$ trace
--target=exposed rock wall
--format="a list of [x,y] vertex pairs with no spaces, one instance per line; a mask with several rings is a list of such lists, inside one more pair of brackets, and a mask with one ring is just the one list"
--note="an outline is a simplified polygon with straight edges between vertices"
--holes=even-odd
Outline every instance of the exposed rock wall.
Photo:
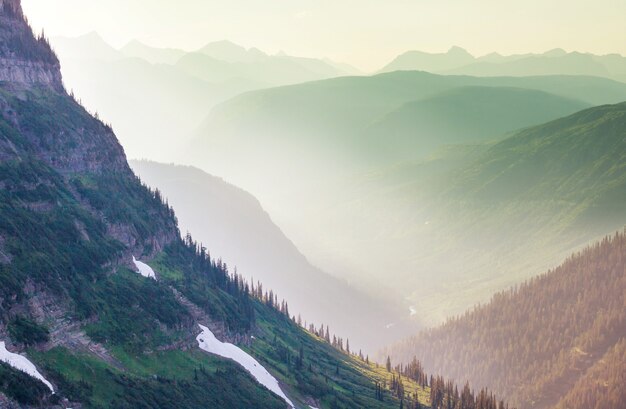
[[29,87],[42,86],[62,92],[63,88],[59,62],[45,38],[41,37],[35,37],[22,12],[20,0],[0,0],[0,82],[8,83],[14,86],[24,86]]
[[55,67],[50,67],[47,63],[26,61],[7,58],[0,58],[0,81],[34,86],[38,85],[42,85],[58,89],[62,89],[62,79],[60,71]]

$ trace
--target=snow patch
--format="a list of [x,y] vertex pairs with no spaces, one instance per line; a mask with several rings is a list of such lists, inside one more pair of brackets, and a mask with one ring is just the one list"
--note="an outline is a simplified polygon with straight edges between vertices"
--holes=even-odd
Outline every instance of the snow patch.
[[203,325],[199,325],[202,332],[196,339],[199,345],[199,348],[207,352],[226,358],[233,360],[245,368],[258,382],[283,399],[289,404],[291,408],[295,408],[293,404],[281,389],[277,380],[257,361],[251,356],[233,344],[220,342],[209,329]]
[[51,383],[44,378],[41,374],[36,368],[34,364],[27,359],[27,358],[20,355],[9,352],[6,348],[5,342],[0,342],[0,361],[4,362],[12,367],[29,375],[34,378],[38,379],[48,387],[52,393],[54,393],[54,389]]
[[409,308],[410,316],[415,316],[417,313],[417,311],[415,307],[414,306],[410,306]]
[[138,273],[145,277],[155,279],[156,281],[156,275],[153,269],[148,265],[140,261],[138,261],[133,255],[133,261],[135,265],[138,270]]

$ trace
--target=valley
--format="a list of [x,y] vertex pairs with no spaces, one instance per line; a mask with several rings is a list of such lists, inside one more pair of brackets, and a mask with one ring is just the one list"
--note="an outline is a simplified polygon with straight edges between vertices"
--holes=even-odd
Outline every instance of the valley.
[[510,4],[393,3],[320,2],[254,3],[191,0],[178,4],[160,2],[0,0],[0,409],[264,409],[623,409],[626,396],[626,71],[620,15],[626,7],[601,0],[595,8],[530,1],[513,13]]

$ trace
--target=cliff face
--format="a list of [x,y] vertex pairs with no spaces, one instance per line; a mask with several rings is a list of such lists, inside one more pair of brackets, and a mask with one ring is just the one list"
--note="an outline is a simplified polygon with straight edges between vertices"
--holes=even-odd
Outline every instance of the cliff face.
[[[90,114],[64,90],[59,61],[45,39],[35,37],[23,14],[19,0],[0,0],[0,197],[4,197],[5,209],[0,208],[0,260],[12,260],[11,266],[15,265],[15,243],[21,240],[13,231],[2,231],[2,216],[17,226],[27,219],[26,214],[10,215],[2,212],[12,206],[23,209],[37,220],[59,211],[66,211],[70,203],[95,217],[94,223],[102,223],[106,233],[102,240],[114,240],[124,247],[116,254],[109,254],[105,265],[132,265],[132,256],[152,256],[177,239],[178,233],[175,220],[166,208],[155,202],[128,166],[125,154],[112,129]],[[133,206],[141,207],[145,214],[154,217],[154,221],[147,226]],[[75,222],[79,235],[89,239],[82,222]],[[63,190],[62,198],[46,193],[54,189]]]
[[58,92],[63,92],[62,80],[59,61],[51,49],[46,39],[42,37],[35,37],[22,12],[20,0],[0,0],[0,82],[10,83],[15,87],[23,86],[30,87],[34,86],[50,88]]

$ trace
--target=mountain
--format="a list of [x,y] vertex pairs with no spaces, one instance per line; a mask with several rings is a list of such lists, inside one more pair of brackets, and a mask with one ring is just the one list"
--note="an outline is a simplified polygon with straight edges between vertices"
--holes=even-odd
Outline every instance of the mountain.
[[[264,80],[274,86],[307,81],[313,79],[327,78],[345,75],[358,75],[359,71],[347,64],[339,64],[327,59],[319,59],[290,56],[286,54],[269,55],[256,48],[246,48],[226,40],[208,43],[196,52],[220,61],[231,63],[242,63],[246,64],[255,63],[267,66],[267,71],[263,74],[271,76],[271,80]],[[252,76],[259,75],[259,73],[251,71],[246,74]],[[239,65],[240,69],[248,70],[243,66]]]
[[151,157],[164,158],[174,151],[179,141],[174,135],[182,139],[195,128],[213,105],[226,97],[234,95],[239,90],[232,90],[211,84],[196,77],[185,74],[171,66],[163,64],[151,64],[139,58],[125,58],[110,62],[96,60],[86,61],[63,59],[63,72],[66,83],[76,97],[92,112],[96,112],[104,121],[115,124],[115,129],[128,153],[138,157]]
[[[346,77],[251,92],[236,97],[220,105],[213,110],[198,133],[198,139],[217,144],[233,143],[253,132],[256,140],[261,140],[265,143],[289,143],[306,144],[309,138],[319,145],[331,142],[337,144],[334,148],[352,150],[359,142],[359,132],[405,104],[417,102],[461,87],[511,87],[543,92],[544,99],[547,93],[593,105],[620,102],[626,99],[626,85],[598,78],[570,77],[485,78],[456,76],[442,76],[419,72],[398,72],[370,77]],[[554,111],[555,116],[569,109],[585,105],[562,100],[564,105],[561,111]],[[536,117],[530,123],[516,122],[521,126],[527,126],[543,119]],[[460,92],[457,93],[451,100],[459,99]],[[539,98],[540,94],[529,94]],[[557,104],[556,97],[552,103]]]
[[[599,78],[559,76],[513,78],[486,78],[459,76],[443,76],[421,72],[396,72],[369,77],[346,77],[250,92],[234,98],[215,107],[198,132],[186,155],[179,160],[224,177],[255,195],[280,227],[312,261],[330,274],[365,283],[372,288],[398,286],[403,296],[412,297],[410,286],[401,285],[400,277],[418,276],[413,269],[420,264],[414,249],[423,243],[404,239],[415,235],[431,218],[426,214],[417,216],[408,208],[418,205],[419,210],[433,200],[428,196],[422,204],[413,199],[414,192],[386,182],[380,175],[411,162],[422,162],[449,143],[482,144],[504,138],[506,133],[572,113],[587,106],[626,100],[626,84]],[[393,278],[381,280],[379,271],[392,271]],[[424,309],[445,304],[428,302]],[[420,281],[415,287],[430,292]],[[493,289],[481,291],[482,296],[493,293]],[[478,98],[484,98],[488,103],[475,104]],[[435,294],[446,294],[446,289],[440,289]],[[486,95],[498,96],[497,102]],[[409,177],[411,188],[416,180]],[[421,145],[429,148],[419,152]]]
[[440,54],[432,54],[419,51],[409,51],[399,56],[379,72],[390,72],[400,70],[416,70],[449,75],[496,76],[566,75],[595,76],[626,82],[626,57],[617,54],[603,55],[595,55],[590,53],[568,52],[562,49],[554,49],[541,54],[532,54],[504,55],[493,53],[480,57],[474,57],[464,50],[454,47],[448,53]]
[[[550,267],[578,247],[625,224],[621,195],[622,176],[623,104],[596,108],[541,125],[486,139],[456,139],[468,149],[450,150],[452,157],[435,150],[434,157],[410,158],[414,145],[396,145],[389,135],[411,135],[412,121],[405,133],[383,132],[386,157],[375,156],[363,140],[362,124],[370,124],[380,113],[416,100],[416,94],[428,92],[450,103],[468,90],[452,91],[461,84],[524,85],[528,91],[494,90],[512,101],[547,96],[528,89],[546,87],[553,95],[543,101],[558,103],[557,92],[584,97],[576,90],[587,88],[585,94],[623,92],[622,84],[599,78],[553,77],[501,78],[447,77],[424,73],[397,73],[366,78],[345,78],[254,92],[234,99],[214,110],[188,160],[206,169],[218,172],[258,196],[280,227],[313,262],[332,275],[357,280],[374,289],[382,285],[400,294],[418,313],[413,316],[424,324],[436,324],[498,291]],[[521,115],[518,108],[507,111],[500,106],[474,105],[487,110],[465,123],[452,108],[438,112],[452,112],[445,123],[462,123],[463,135],[472,135],[471,124],[478,129],[474,136],[490,130],[486,122],[498,123],[496,117]],[[424,114],[418,126],[423,130],[434,116]],[[550,110],[535,110],[536,120]],[[563,106],[575,110],[576,103],[569,100]],[[245,173],[242,164],[257,171]],[[390,272],[381,279],[380,271]]]
[[249,63],[262,61],[268,58],[269,56],[263,52],[255,48],[248,49],[226,40],[209,43],[199,50],[197,52],[218,60],[230,63]]
[[402,70],[416,70],[432,72],[437,72],[449,70],[470,64],[476,59],[465,50],[459,47],[453,47],[446,53],[435,54],[418,51],[409,51],[397,57],[390,63],[380,70],[380,72],[390,72]]
[[70,60],[74,59],[85,60],[91,60],[105,62],[111,62],[120,60],[124,58],[124,54],[114,48],[104,41],[104,40],[97,32],[92,32],[75,38],[63,37],[58,37],[53,39],[54,51],[60,55],[66,57],[62,60]]
[[142,59],[152,64],[166,64],[173,65],[187,53],[182,50],[170,48],[161,48],[148,46],[134,39],[118,51],[127,57],[133,57]]
[[[234,163],[230,159],[238,157],[242,160],[262,161],[265,168],[272,167],[264,160],[285,153],[284,163],[277,163],[279,176],[288,176],[281,171],[287,166],[299,172],[307,158],[302,153],[306,151],[314,161],[334,170],[343,163],[349,166],[371,167],[369,155],[364,159],[359,155],[368,148],[362,133],[388,115],[385,127],[394,127],[390,120],[399,119],[398,128],[403,126],[401,115],[394,117],[391,113],[410,103],[428,105],[423,100],[443,94],[438,100],[460,105],[461,91],[451,93],[447,100],[444,93],[462,87],[512,87],[544,92],[526,94],[538,104],[554,104],[554,108],[547,109],[543,114],[528,106],[525,112],[534,112],[534,117],[520,115],[514,125],[527,126],[568,113],[589,104],[619,102],[626,99],[626,85],[602,79],[575,77],[481,78],[476,77],[442,76],[419,72],[398,72],[370,77],[346,77],[251,92],[236,97],[218,106],[213,110],[197,133],[196,142],[186,160],[198,165],[211,162],[212,170],[250,189],[250,183],[242,183],[242,178],[250,175],[233,175]],[[431,118],[421,126],[425,129],[438,126],[432,122],[459,121],[452,106],[441,108],[441,118]],[[386,141],[388,148],[402,154],[403,145],[394,146],[394,141]],[[433,146],[445,144],[440,135],[432,135]],[[490,116],[492,107],[481,105],[482,111],[476,114]],[[515,109],[513,91],[508,91],[511,110]],[[561,99],[562,108],[555,108],[559,101],[559,97],[576,100],[582,103]],[[469,131],[475,135],[486,125],[479,124],[478,129]],[[289,160],[296,157],[298,163],[292,164]],[[221,157],[230,160],[223,165]],[[412,133],[410,126],[404,133]],[[548,112],[556,115],[549,119]],[[493,133],[484,138],[494,137]]]
[[[470,144],[497,138],[510,132],[569,114],[589,106],[585,103],[560,97],[540,91],[503,87],[460,87],[418,101],[410,102],[387,114],[369,126],[363,133],[365,137],[364,141],[372,151],[372,156],[384,157],[388,149],[393,160],[402,161],[427,156],[443,145],[452,144]],[[407,152],[399,156],[398,152]]]
[[548,53],[536,56],[534,55],[509,61],[506,59],[498,63],[478,61],[464,66],[451,69],[447,71],[452,74],[458,74],[484,76],[517,76],[540,75],[585,75],[616,79],[602,62],[602,60],[593,55],[574,52],[568,53]]
[[248,55],[249,51],[241,48],[243,55],[238,55],[233,51],[231,56],[225,52],[214,52],[210,53],[205,49],[192,53],[187,54],[178,61],[176,65],[182,71],[208,81],[215,82],[220,82],[240,80],[245,80],[257,85],[254,89],[290,84],[342,76],[344,72],[321,60],[284,56]]
[[[386,386],[387,380],[398,375],[369,363],[368,359],[350,353],[347,340],[332,342],[304,329],[290,316],[287,303],[259,284],[250,284],[211,255],[189,235],[181,239],[174,211],[165,204],[160,193],[146,188],[128,167],[124,151],[111,128],[88,113],[63,88],[59,62],[45,38],[35,38],[23,15],[19,0],[0,0],[0,300],[0,405],[12,408],[193,408],[216,407],[241,408],[331,407],[346,408],[394,408],[401,405],[399,395]],[[427,388],[406,378],[401,378],[410,396],[427,396]]]
[[571,256],[560,266],[521,285],[496,295],[491,302],[450,320],[444,325],[424,332],[389,349],[395,362],[407,362],[415,355],[423,358],[425,367],[445,374],[456,379],[468,378],[474,387],[488,386],[521,408],[560,408],[579,409],[593,407],[622,408],[626,393],[623,388],[626,363],[624,352],[626,341],[626,315],[624,309],[626,289],[626,233],[617,233],[598,242]]
[[415,331],[415,327],[406,320],[390,328],[385,327],[398,317],[409,316],[408,306],[396,305],[391,297],[374,298],[360,292],[343,281],[330,276],[313,266],[309,262],[275,224],[256,199],[248,193],[196,168],[143,161],[131,161],[132,168],[143,181],[154,188],[158,188],[176,212],[182,231],[188,231],[231,267],[236,267],[240,275],[258,280],[291,302],[289,307],[311,322],[323,323],[352,340],[352,345],[369,350],[374,350]]
[[[197,52],[195,53],[189,53],[182,57],[176,64],[176,68],[182,72],[206,81],[218,83],[241,81],[249,81],[252,85],[250,89],[266,88],[267,83],[257,78],[248,78],[243,70],[238,68],[237,64],[245,67],[246,63],[233,63],[217,59],[208,55]],[[251,63],[251,66],[255,65]]]
[[87,108],[108,122],[114,123],[117,134],[131,157],[166,161],[175,159],[185,141],[215,105],[243,92],[272,86],[344,75],[347,71],[333,63],[320,60],[283,56],[269,56],[255,49],[247,49],[226,41],[211,43],[199,51],[190,53],[175,49],[151,47],[134,40],[119,50],[109,45],[95,32],[76,38],[53,38],[52,42],[61,59],[65,83]]
[[[403,248],[412,258],[404,257],[404,267],[396,269],[396,278],[403,287],[412,289],[411,299],[422,316],[436,316],[434,323],[446,316],[459,313],[469,305],[483,300],[495,290],[505,288],[533,275],[536,271],[548,268],[579,247],[626,224],[624,149],[626,122],[626,103],[593,108],[538,126],[522,130],[499,142],[451,149],[427,161],[399,166],[369,177],[356,188],[338,215],[359,213],[361,226],[368,222],[375,229],[382,225],[395,235],[388,235],[387,242],[392,248]],[[368,214],[379,214],[384,208],[393,209],[393,217],[367,218]],[[371,249],[377,246],[373,241],[364,245]],[[435,303],[445,296],[447,303]],[[364,205],[364,191],[369,205]]]

